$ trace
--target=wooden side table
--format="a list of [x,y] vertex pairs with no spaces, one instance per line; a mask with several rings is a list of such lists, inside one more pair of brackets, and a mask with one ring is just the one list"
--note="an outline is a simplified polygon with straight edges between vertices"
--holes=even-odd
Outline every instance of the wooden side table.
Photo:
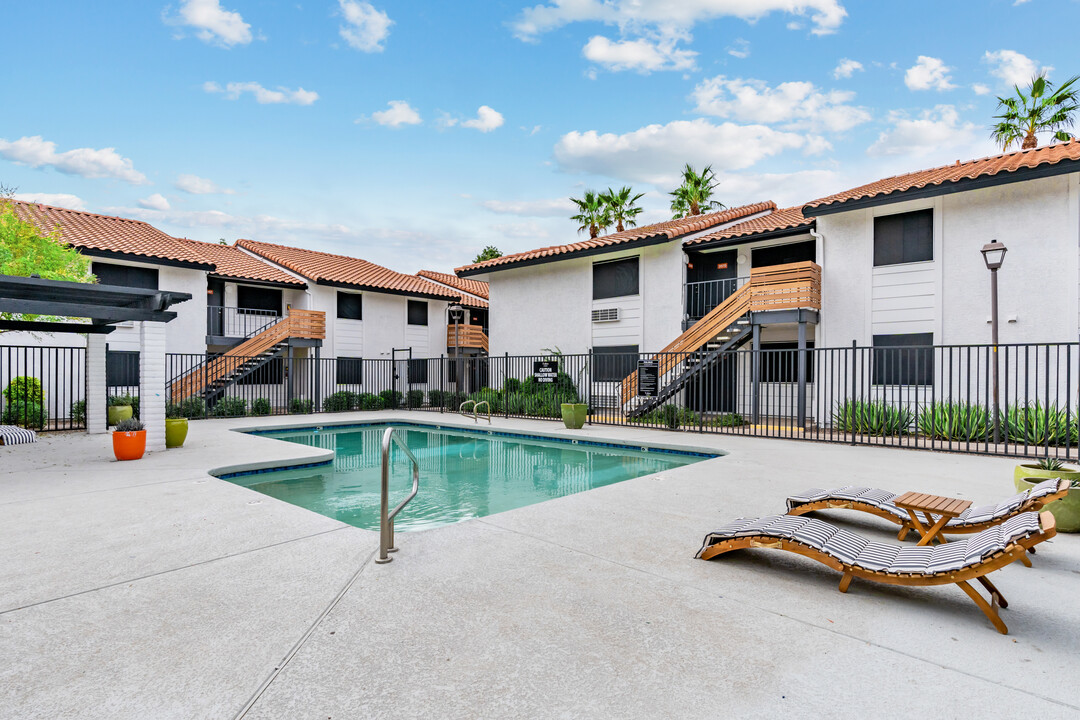
[[[973,504],[970,500],[965,500],[908,491],[892,500],[896,506],[906,510],[914,527],[921,537],[917,545],[921,546],[930,544],[935,539],[940,543],[947,542],[941,532],[949,520],[959,515]],[[917,512],[921,512],[934,522],[929,528],[925,527],[918,518]]]

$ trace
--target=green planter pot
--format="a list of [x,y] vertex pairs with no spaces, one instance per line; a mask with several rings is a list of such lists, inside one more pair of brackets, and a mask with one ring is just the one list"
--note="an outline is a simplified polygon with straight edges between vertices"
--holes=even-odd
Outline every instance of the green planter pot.
[[107,407],[107,424],[110,426],[115,426],[121,421],[133,417],[133,408],[129,405],[116,405]]
[[587,417],[588,408],[587,404],[571,403],[561,403],[562,418],[565,426],[569,429],[579,429],[583,427]]
[[166,424],[166,448],[178,448],[183,446],[188,432],[188,420],[185,418],[167,418],[165,422]]
[[[1049,503],[1045,508],[1055,516],[1057,532],[1080,532],[1080,489],[1074,486],[1063,499]],[[1014,472],[1014,483],[1017,490],[1022,491],[1029,489],[1040,482],[1052,478],[1068,479],[1074,483],[1080,479],[1080,471],[1071,471],[1059,470],[1055,471],[1043,470],[1033,465],[1022,464],[1017,466]]]

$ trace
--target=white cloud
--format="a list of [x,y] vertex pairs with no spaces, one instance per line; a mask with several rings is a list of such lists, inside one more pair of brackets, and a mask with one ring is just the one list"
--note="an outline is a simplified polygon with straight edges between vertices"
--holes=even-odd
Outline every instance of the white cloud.
[[746,40],[742,38],[738,38],[734,42],[732,46],[727,48],[727,53],[732,56],[740,59],[744,59],[750,56],[750,43]]
[[696,52],[677,48],[678,37],[662,38],[656,41],[644,39],[613,41],[598,35],[591,38],[583,48],[583,55],[589,60],[611,71],[633,70],[645,74],[653,71],[668,70],[689,70],[695,67]]
[[933,89],[940,91],[952,89],[956,87],[951,81],[949,73],[952,69],[944,64],[941,59],[919,55],[915,65],[908,69],[905,74],[905,84],[909,89],[917,91]]
[[690,121],[676,121],[663,125],[651,125],[623,134],[573,131],[562,136],[554,148],[554,156],[561,169],[595,174],[627,181],[641,181],[660,184],[669,184],[675,181],[680,167],[686,162],[702,165],[713,165],[717,172],[746,168],[765,158],[789,149],[800,149],[807,143],[803,135],[779,131],[760,125],[714,124],[704,119]]
[[523,200],[502,201],[498,200],[488,200],[480,202],[481,206],[494,213],[515,215],[526,217],[565,217],[572,211],[575,206],[568,198],[557,198],[553,199]]
[[862,71],[864,67],[861,62],[846,58],[842,58],[833,72],[834,79],[848,78],[852,77],[853,73],[857,71]]
[[396,128],[406,125],[414,125],[422,123],[422,119],[418,112],[405,101],[399,100],[389,101],[388,109],[372,113],[372,119],[380,125]]
[[951,105],[939,105],[934,108],[925,110],[915,117],[899,111],[889,114],[893,127],[880,134],[879,138],[866,152],[872,156],[891,156],[922,157],[945,151],[953,155],[964,153],[976,144],[978,128],[972,123],[962,122],[956,109]]
[[976,83],[971,86],[976,95],[984,95],[989,94],[991,90],[987,85],[980,83]]
[[531,239],[542,240],[549,237],[548,231],[538,223],[534,221],[520,223],[494,224],[489,228],[498,234],[508,238],[517,239]]
[[446,127],[460,126],[479,130],[486,133],[496,129],[504,124],[504,118],[502,114],[487,105],[482,105],[478,109],[476,118],[461,120],[444,113],[438,120],[439,125]]
[[318,93],[300,88],[293,90],[283,87],[273,90],[263,87],[259,82],[230,82],[224,87],[213,81],[209,81],[203,84],[204,91],[208,93],[223,93],[228,100],[235,100],[245,93],[251,93],[258,104],[293,104],[305,106],[312,105],[319,97]]
[[181,174],[177,178],[174,184],[176,188],[186,193],[199,195],[206,194],[235,194],[234,190],[222,188],[211,180],[191,174]]
[[805,128],[831,132],[842,132],[871,119],[866,109],[848,104],[856,95],[849,91],[821,91],[809,82],[786,82],[771,88],[762,80],[730,78],[720,75],[702,81],[695,88],[691,96],[696,103],[695,112],[752,123],[781,124],[790,129]]
[[145,175],[134,169],[132,161],[119,155],[114,148],[79,148],[58,153],[54,142],[46,141],[40,136],[26,136],[14,141],[0,140],[0,156],[18,164],[25,165],[35,168],[51,167],[62,173],[89,178],[116,178],[135,185],[151,184]]
[[828,34],[837,31],[847,13],[838,0],[552,0],[548,3],[526,8],[512,24],[515,35],[523,40],[532,41],[542,34],[574,22],[600,22],[638,33],[648,29],[670,30],[674,29],[689,30],[694,24],[724,17],[735,17],[752,22],[774,12],[784,12],[801,17],[809,17],[815,34]]
[[339,27],[340,34],[352,48],[365,52],[380,52],[384,50],[384,42],[388,36],[390,27],[394,24],[385,12],[377,10],[371,3],[357,0],[338,0],[345,23]]
[[237,45],[245,45],[253,41],[250,27],[238,12],[226,10],[222,7],[219,0],[182,0],[178,16],[167,20],[171,24],[187,26],[195,29],[197,37],[205,42],[214,44],[227,48]]
[[1016,86],[1023,88],[1030,84],[1033,77],[1041,73],[1047,74],[1054,69],[1050,66],[1044,66],[1040,68],[1037,62],[1018,52],[1011,50],[1004,49],[992,52],[988,51],[984,54],[983,60],[991,66],[991,74],[997,77],[1011,87]]
[[76,210],[86,210],[86,202],[77,196],[72,194],[62,193],[16,193],[11,196],[15,200],[33,203],[38,203]]
[[357,232],[344,225],[300,221],[268,215],[238,216],[217,210],[197,211],[152,209],[141,207],[137,208],[109,208],[111,212],[155,223],[167,223],[179,227],[197,229],[212,229],[216,232],[227,230],[238,236],[268,239],[287,239],[291,233],[305,233],[316,234],[329,239],[354,238],[358,236]]
[[170,204],[166,198],[159,193],[154,193],[147,197],[138,200],[138,204],[141,208],[164,211],[170,209]]

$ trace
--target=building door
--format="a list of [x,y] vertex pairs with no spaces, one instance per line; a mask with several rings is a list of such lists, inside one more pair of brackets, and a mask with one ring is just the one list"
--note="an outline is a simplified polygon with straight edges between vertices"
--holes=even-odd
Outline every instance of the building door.
[[728,250],[714,253],[692,252],[688,253],[686,295],[686,315],[692,320],[700,319],[730,296],[737,288],[737,250]]
[[751,268],[765,267],[807,261],[816,262],[816,240],[807,241],[752,249],[751,256]]
[[222,336],[224,332],[224,322],[223,313],[225,289],[225,281],[214,279],[208,279],[208,293],[207,297],[208,313],[208,325],[207,334],[213,336]]

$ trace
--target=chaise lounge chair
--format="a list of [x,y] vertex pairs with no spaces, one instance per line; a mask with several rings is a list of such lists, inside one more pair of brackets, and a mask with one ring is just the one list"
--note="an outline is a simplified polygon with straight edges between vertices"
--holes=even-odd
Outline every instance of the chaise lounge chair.
[[12,425],[0,425],[0,446],[6,446],[18,444],[31,443],[36,442],[36,432]]
[[[844,574],[838,588],[845,593],[854,577],[890,584],[912,586],[956,584],[970,597],[1003,635],[1009,631],[997,612],[997,607],[1007,607],[1007,602],[985,575],[1019,559],[1031,547],[1056,535],[1054,517],[1048,512],[1018,514],[965,539],[936,546],[900,546],[869,541],[853,533],[816,519],[786,516],[768,516],[757,519],[741,519],[707,535],[696,557],[707,560],[724,553],[745,548],[771,548],[787,550],[814,559]],[[975,579],[991,594],[989,603],[968,582]]]
[[[914,529],[908,512],[892,502],[898,495],[884,490],[857,486],[847,486],[830,490],[814,488],[787,498],[788,515],[800,515],[813,511],[831,509],[852,509],[870,513],[902,525],[897,539],[904,540],[908,533]],[[1006,499],[995,505],[972,506],[947,522],[940,532],[948,534],[963,534],[980,532],[1024,512],[1039,511],[1049,502],[1065,497],[1070,487],[1069,480],[1050,479],[1036,485],[1030,489]],[[929,520],[921,513],[917,515],[922,523]]]

